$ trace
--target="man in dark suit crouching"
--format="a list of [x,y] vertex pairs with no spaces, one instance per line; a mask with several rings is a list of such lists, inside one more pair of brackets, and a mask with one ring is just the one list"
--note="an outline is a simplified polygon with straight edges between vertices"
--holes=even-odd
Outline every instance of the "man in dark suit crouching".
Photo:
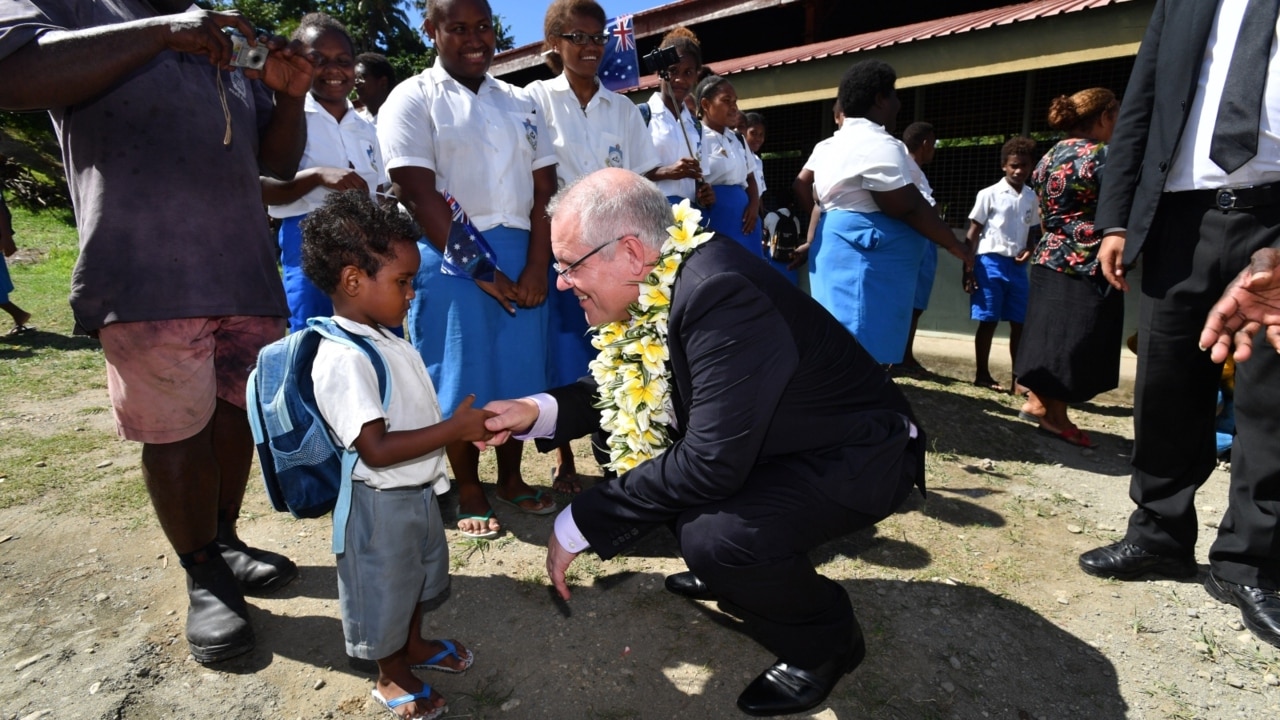
[[[879,366],[828,312],[730,239],[716,236],[692,252],[679,268],[671,294],[667,342],[672,444],[661,454],[580,494],[558,517],[546,560],[551,581],[562,597],[570,597],[564,574],[578,553],[592,547],[605,560],[627,549],[656,527],[672,527],[690,571],[667,577],[667,590],[696,599],[716,599],[747,623],[752,635],[780,659],[745,688],[738,707],[752,715],[790,714],[820,705],[840,678],[862,660],[866,647],[847,594],[839,584],[818,574],[806,555],[813,547],[879,522],[902,503],[914,485],[924,490],[924,438],[904,397]],[[574,288],[590,325],[631,321],[630,307],[658,258],[672,222],[672,209],[654,184],[628,171],[606,168],[563,190],[552,203],[552,246],[561,289]],[[585,379],[534,397],[488,404],[498,414],[487,422],[499,442],[511,434],[547,439],[539,447],[550,448],[599,428],[595,382]]]

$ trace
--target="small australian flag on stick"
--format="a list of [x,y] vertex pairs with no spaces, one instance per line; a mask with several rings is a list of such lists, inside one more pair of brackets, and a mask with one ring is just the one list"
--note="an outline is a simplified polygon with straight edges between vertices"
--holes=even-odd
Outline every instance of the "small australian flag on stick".
[[441,271],[448,275],[489,282],[494,280],[497,263],[496,255],[483,236],[473,224],[456,199],[446,190],[442,194],[452,213],[451,228],[444,251]]
[[623,15],[608,21],[604,30],[610,39],[605,44],[604,54],[598,69],[598,77],[605,88],[616,92],[639,85],[639,63],[631,15]]

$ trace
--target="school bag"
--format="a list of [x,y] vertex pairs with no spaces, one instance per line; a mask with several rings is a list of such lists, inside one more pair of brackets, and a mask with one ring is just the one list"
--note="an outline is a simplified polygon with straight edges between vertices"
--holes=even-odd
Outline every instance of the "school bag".
[[799,224],[788,208],[782,208],[775,212],[768,213],[763,222],[764,229],[763,238],[764,249],[767,256],[774,261],[783,262],[790,262],[794,257],[795,250],[802,243]]
[[275,511],[288,511],[298,518],[315,518],[333,512],[333,553],[343,553],[345,544],[345,530],[350,509],[351,477],[358,455],[355,451],[336,446],[316,404],[311,370],[319,345],[327,339],[361,351],[369,358],[376,374],[384,412],[389,406],[391,383],[384,358],[368,339],[350,333],[328,317],[309,318],[307,327],[261,348],[256,365],[249,375],[246,394],[248,415],[268,497]]

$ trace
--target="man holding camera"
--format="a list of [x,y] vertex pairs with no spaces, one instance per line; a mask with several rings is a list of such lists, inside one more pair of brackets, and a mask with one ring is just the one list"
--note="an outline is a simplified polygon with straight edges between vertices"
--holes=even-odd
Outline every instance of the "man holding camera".
[[[190,605],[186,633],[194,659],[206,663],[232,658],[254,647],[243,593],[272,591],[296,577],[296,566],[284,556],[247,547],[234,529],[254,449],[244,409],[244,386],[259,348],[282,335],[287,309],[260,197],[259,173],[292,178],[304,146],[303,98],[311,85],[312,63],[279,40],[257,41],[252,26],[237,14],[194,10],[187,0],[123,0],[113,3],[66,0],[15,0],[0,5],[0,109],[48,110],[58,131],[80,238],[80,256],[73,275],[70,301],[78,328],[102,340],[116,425],[122,437],[142,442],[143,476],[161,526],[186,571]],[[264,41],[270,52],[259,70],[236,67],[261,50],[236,55],[228,28],[239,32],[252,49]]]

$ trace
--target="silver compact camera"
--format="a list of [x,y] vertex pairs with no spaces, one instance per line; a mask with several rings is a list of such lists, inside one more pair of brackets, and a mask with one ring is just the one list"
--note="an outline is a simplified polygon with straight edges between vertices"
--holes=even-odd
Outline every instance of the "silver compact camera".
[[230,62],[230,66],[259,70],[265,65],[268,53],[268,49],[265,44],[260,43],[255,46],[251,46],[243,34],[232,28],[224,28],[232,43],[232,56]]

